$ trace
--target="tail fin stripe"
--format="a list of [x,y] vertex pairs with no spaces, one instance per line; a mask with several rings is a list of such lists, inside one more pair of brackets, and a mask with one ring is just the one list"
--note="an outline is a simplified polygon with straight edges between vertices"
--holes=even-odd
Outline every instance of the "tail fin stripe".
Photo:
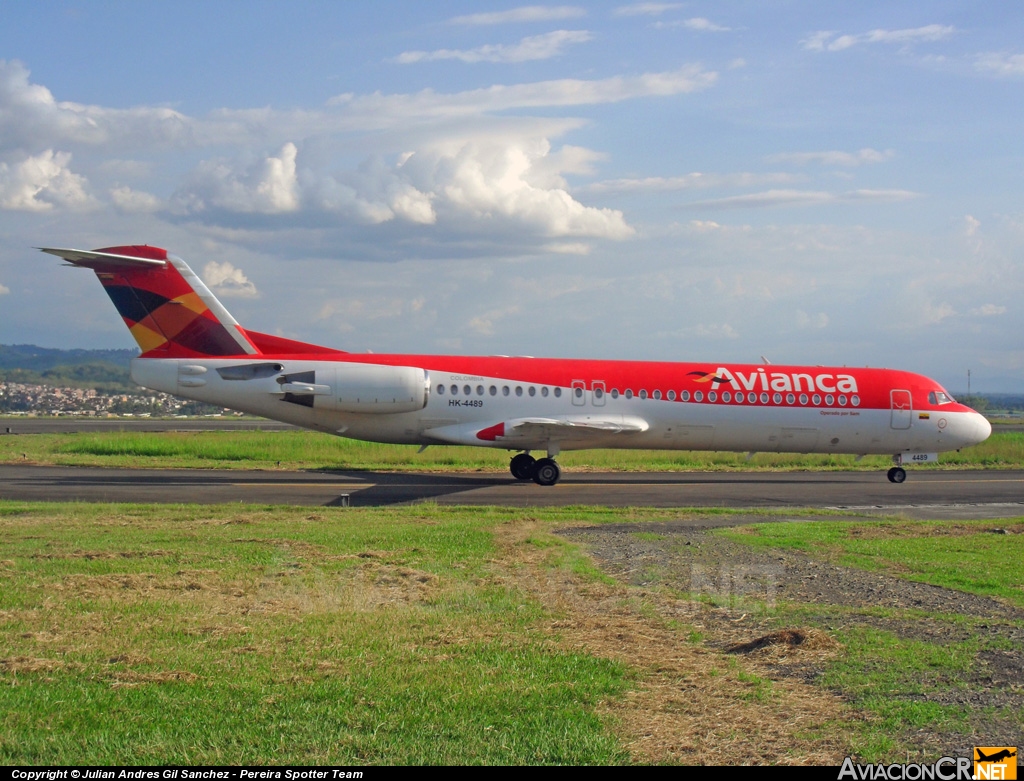
[[143,321],[149,314],[154,312],[167,303],[168,299],[158,294],[140,288],[118,285],[105,286],[105,289],[119,313],[123,318],[131,323],[138,323]]

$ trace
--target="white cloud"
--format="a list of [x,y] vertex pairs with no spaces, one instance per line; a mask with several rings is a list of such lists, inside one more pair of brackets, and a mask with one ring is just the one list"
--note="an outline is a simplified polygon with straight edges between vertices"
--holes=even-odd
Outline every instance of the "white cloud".
[[449,20],[450,24],[479,26],[559,20],[585,16],[586,12],[583,8],[572,6],[524,6],[504,11],[492,12],[485,12],[455,17]]
[[859,201],[894,202],[907,200],[917,197],[917,193],[904,190],[877,190],[861,189],[839,193],[833,193],[825,191],[775,190],[691,203],[687,205],[693,208],[753,208],[777,206],[804,205]]
[[892,158],[896,153],[892,150],[879,151],[869,148],[865,148],[856,152],[830,151],[794,153],[779,153],[768,156],[766,160],[771,163],[791,163],[800,165],[815,163],[831,166],[853,167],[865,164],[883,162]]
[[95,203],[86,191],[87,182],[84,177],[75,174],[66,167],[72,156],[65,152],[58,152],[48,149],[40,154],[28,157],[13,165],[0,162],[0,209],[28,211],[49,211],[56,205],[74,209],[87,208]]
[[667,11],[674,10],[683,7],[683,3],[673,3],[643,2],[619,7],[613,10],[613,16],[659,15]]
[[713,341],[725,339],[734,341],[740,337],[740,332],[732,325],[728,323],[702,323],[697,325],[683,328],[670,332],[657,332],[656,337],[662,339],[677,339],[685,341],[694,340],[709,340]]
[[173,110],[164,108],[113,109],[70,102],[57,102],[48,88],[30,83],[29,72],[20,62],[0,60],[0,150],[21,148],[39,150],[53,145],[66,143],[136,145],[141,143],[182,144],[193,140],[198,130],[193,121]]
[[804,329],[814,329],[818,330],[826,328],[829,323],[828,315],[824,313],[819,313],[811,315],[801,310],[797,310],[795,314],[795,320],[798,327]]
[[683,28],[699,32],[723,32],[732,31],[729,27],[718,25],[703,17],[696,17],[683,20],[676,20],[656,23],[655,27],[660,28]]
[[466,143],[453,153],[437,150],[414,157],[404,168],[413,167],[411,175],[426,177],[438,209],[484,226],[495,220],[508,220],[529,228],[546,237],[591,237],[622,239],[634,234],[619,210],[583,206],[560,187],[546,189],[531,183],[531,173],[536,161],[547,157],[550,146],[546,140],[539,139],[522,143],[490,144]]
[[591,250],[590,245],[580,242],[550,242],[542,246],[542,250],[556,254],[584,256],[590,254]]
[[1024,54],[986,53],[977,56],[975,60],[975,66],[978,71],[1003,77],[1009,77],[1024,76]]
[[111,201],[120,210],[127,213],[150,213],[157,212],[162,206],[162,201],[157,197],[148,193],[134,190],[127,186],[121,186],[110,190]]
[[695,231],[699,233],[706,233],[721,230],[722,226],[718,223],[714,221],[691,220],[688,225]]
[[927,325],[936,325],[948,318],[956,315],[956,311],[952,305],[947,302],[936,304],[926,301],[921,309],[921,315],[923,323]]
[[255,286],[241,270],[228,261],[222,262],[211,261],[204,266],[203,275],[204,280],[213,292],[221,296],[243,298],[257,298],[259,294]]
[[1007,307],[990,303],[983,305],[977,309],[972,310],[972,314],[988,317],[1001,315],[1007,313]]
[[729,31],[730,28],[712,23],[708,19],[701,17],[695,17],[683,21],[682,26],[692,30],[714,32]]
[[486,314],[473,317],[469,320],[468,325],[471,330],[479,335],[488,336],[493,336],[496,332],[496,324],[500,321],[520,314],[521,310],[517,304],[502,308],[489,310]]
[[632,77],[620,76],[597,80],[566,79],[508,85],[498,85],[455,93],[439,93],[429,89],[410,94],[341,95],[331,99],[328,104],[341,110],[346,125],[358,125],[367,129],[399,126],[406,127],[411,121],[453,119],[486,113],[519,109],[609,104],[644,97],[667,96],[690,93],[710,87],[717,79],[718,74],[695,65],[686,65],[674,71],[647,73]]
[[287,214],[302,206],[302,223],[338,227],[338,216],[362,225],[374,225],[394,220],[423,226],[438,224],[447,232],[466,233],[491,232],[497,227],[516,233],[519,240],[579,237],[622,239],[634,234],[620,211],[583,205],[567,192],[562,174],[588,169],[597,154],[578,147],[567,147],[553,153],[547,138],[510,137],[478,140],[443,139],[401,156],[395,164],[387,165],[380,159],[369,161],[356,171],[327,173],[301,164],[294,145],[288,143],[280,156],[254,164],[216,160],[203,162],[172,200],[178,212],[218,222],[224,214]]
[[423,51],[411,51],[402,53],[394,61],[401,64],[446,60],[459,60],[466,63],[488,62],[493,63],[515,63],[548,59],[560,55],[568,44],[589,42],[593,37],[589,31],[581,30],[558,30],[547,33],[523,38],[515,45],[489,44],[466,50],[441,49],[429,52]]
[[745,187],[793,182],[799,178],[791,174],[779,173],[756,174],[752,173],[718,174],[705,174],[698,171],[681,176],[673,177],[648,177],[640,179],[620,179],[600,181],[579,188],[578,192],[597,193],[628,192],[651,192],[728,187]]
[[951,36],[955,31],[954,26],[932,24],[923,27],[893,30],[876,29],[862,34],[833,36],[836,34],[831,31],[817,31],[801,42],[805,49],[816,51],[841,51],[857,45],[869,43],[879,43],[909,45],[913,43],[938,41]]
[[296,170],[297,147],[290,142],[285,144],[278,157],[269,156],[239,171],[233,169],[229,163],[221,160],[206,161],[195,171],[185,191],[177,194],[174,199],[179,206],[190,212],[201,212],[211,208],[240,213],[276,214],[297,211],[299,204]]
[[965,228],[966,237],[974,237],[977,233],[981,225],[980,221],[975,218],[971,215],[966,215],[965,220],[966,227]]
[[10,293],[10,289],[4,285],[0,284],[0,295],[6,295]]

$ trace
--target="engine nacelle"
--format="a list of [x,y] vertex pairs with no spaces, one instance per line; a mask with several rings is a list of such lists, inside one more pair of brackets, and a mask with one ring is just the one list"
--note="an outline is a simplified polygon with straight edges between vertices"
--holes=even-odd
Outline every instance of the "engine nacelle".
[[429,399],[430,383],[428,373],[423,368],[355,363],[336,363],[332,366],[316,369],[316,382],[328,385],[334,390],[330,395],[317,395],[315,407],[355,413],[381,414],[419,411],[425,407]]

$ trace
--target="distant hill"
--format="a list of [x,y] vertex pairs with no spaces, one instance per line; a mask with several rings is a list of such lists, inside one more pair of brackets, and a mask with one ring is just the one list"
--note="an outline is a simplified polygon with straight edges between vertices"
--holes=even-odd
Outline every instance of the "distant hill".
[[34,345],[0,345],[0,381],[61,387],[93,388],[100,391],[137,393],[139,389],[130,379],[129,373],[130,361],[139,354],[138,350],[127,349],[115,350],[65,350],[39,347]]
[[0,345],[0,369],[25,369],[40,372],[60,366],[76,366],[86,364],[109,364],[129,370],[131,360],[139,355],[139,349],[97,350],[88,350],[80,349],[66,350],[39,347],[34,345]]

